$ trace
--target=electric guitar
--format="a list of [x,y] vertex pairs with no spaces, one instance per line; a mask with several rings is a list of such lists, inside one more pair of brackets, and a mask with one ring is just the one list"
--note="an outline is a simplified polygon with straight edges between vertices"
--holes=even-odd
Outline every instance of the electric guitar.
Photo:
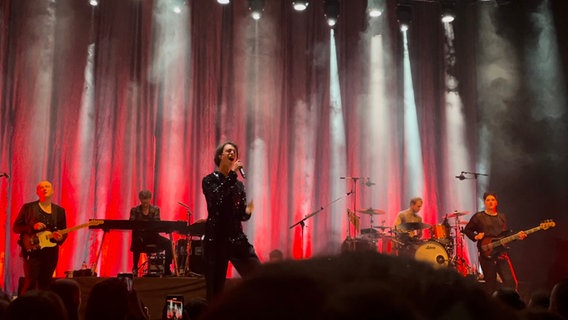
[[[42,249],[48,247],[53,247],[57,245],[57,243],[50,240],[53,239],[53,232],[49,231],[40,231],[40,232],[28,234],[21,234],[19,243],[25,253],[30,253],[33,251]],[[81,224],[76,226],[56,231],[57,232],[62,235],[79,229],[104,223],[104,220],[91,220],[87,223]]]
[[[511,241],[520,240],[521,238],[518,233],[510,236],[504,237],[485,237],[478,242],[478,248],[481,256],[488,258],[492,258],[493,255],[504,251],[505,250],[504,246]],[[544,230],[551,228],[556,226],[555,222],[551,220],[544,220],[539,226],[523,231],[528,235],[537,231]]]

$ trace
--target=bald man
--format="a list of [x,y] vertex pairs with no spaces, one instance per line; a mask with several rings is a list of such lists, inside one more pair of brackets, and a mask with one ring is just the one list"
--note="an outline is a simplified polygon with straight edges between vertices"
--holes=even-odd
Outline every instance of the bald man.
[[[36,192],[39,198],[38,200],[24,204],[20,210],[12,229],[14,233],[20,234],[20,238],[19,243],[22,247],[22,256],[24,260],[24,269],[25,279],[21,294],[32,289],[48,289],[58,261],[59,247],[65,240],[67,235],[62,235],[56,230],[62,230],[66,228],[66,216],[64,208],[51,202],[54,191],[52,185],[49,181],[41,181],[37,186]],[[37,242],[37,235],[47,235],[49,240],[45,243]]]

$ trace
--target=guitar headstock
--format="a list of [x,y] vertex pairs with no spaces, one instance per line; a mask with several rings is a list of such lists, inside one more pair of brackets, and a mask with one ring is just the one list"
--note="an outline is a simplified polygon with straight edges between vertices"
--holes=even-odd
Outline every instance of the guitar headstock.
[[556,224],[552,219],[548,219],[543,221],[540,223],[540,228],[544,230],[551,228],[556,226]]
[[89,219],[88,225],[90,226],[94,226],[99,225],[104,223],[104,220],[100,219],[91,219],[90,221]]

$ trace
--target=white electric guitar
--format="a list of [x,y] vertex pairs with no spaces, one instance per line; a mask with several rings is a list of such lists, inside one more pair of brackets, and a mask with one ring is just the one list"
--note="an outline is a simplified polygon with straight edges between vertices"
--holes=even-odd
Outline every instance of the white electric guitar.
[[[53,247],[57,245],[57,243],[52,241],[53,237],[53,232],[49,231],[40,231],[40,232],[29,234],[21,234],[19,242],[23,250],[27,253],[38,250],[48,247]],[[104,220],[90,220],[89,222],[72,227],[61,230],[56,231],[61,235],[87,227],[97,225],[104,223]]]

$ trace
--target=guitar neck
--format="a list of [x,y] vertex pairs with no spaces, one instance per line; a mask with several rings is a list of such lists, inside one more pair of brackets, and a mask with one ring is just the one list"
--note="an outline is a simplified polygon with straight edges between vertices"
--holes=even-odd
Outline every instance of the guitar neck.
[[[499,242],[500,245],[504,245],[512,241],[514,241],[520,239],[519,235],[517,234],[516,234],[500,239]],[[523,231],[528,235],[531,234],[540,230],[542,230],[541,226],[538,226],[533,228]]]
[[58,230],[57,232],[62,235],[70,232],[75,231],[82,228],[88,227],[88,226],[92,224],[89,222],[90,223],[85,223],[68,228],[62,230]]

